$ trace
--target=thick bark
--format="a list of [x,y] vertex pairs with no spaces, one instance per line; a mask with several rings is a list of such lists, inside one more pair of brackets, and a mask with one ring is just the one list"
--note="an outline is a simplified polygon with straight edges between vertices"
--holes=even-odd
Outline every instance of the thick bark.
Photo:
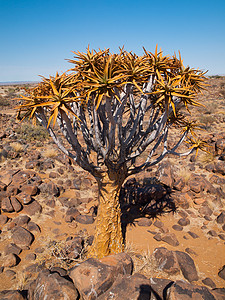
[[98,180],[99,196],[99,201],[98,212],[96,222],[95,237],[92,245],[88,255],[90,257],[94,257],[101,258],[110,254],[114,254],[122,252],[124,250],[124,246],[121,225],[121,212],[119,200],[119,194],[123,183],[126,177],[126,172],[121,169],[117,171],[111,171],[104,174],[100,180]]

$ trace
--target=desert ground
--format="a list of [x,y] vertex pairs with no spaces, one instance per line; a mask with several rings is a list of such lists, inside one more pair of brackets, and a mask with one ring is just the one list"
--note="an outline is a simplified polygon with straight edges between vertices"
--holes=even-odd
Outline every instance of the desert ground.
[[[210,153],[200,152],[197,157],[193,155],[181,158],[168,157],[156,166],[128,179],[121,192],[122,223],[126,245],[125,252],[133,260],[133,274],[142,274],[147,278],[159,278],[171,281],[185,280],[195,285],[205,287],[214,293],[215,299],[225,299],[225,150],[225,77],[213,76],[208,79],[208,86],[199,99],[205,106],[192,108],[192,116],[202,124],[200,134],[208,144]],[[19,103],[13,99],[21,93],[21,85],[0,86],[0,201],[1,205],[0,222],[0,291],[11,290],[24,291],[23,296],[26,300],[26,292],[42,270],[46,268],[52,272],[64,272],[68,275],[67,271],[86,260],[86,253],[93,239],[98,201],[97,184],[93,177],[60,152],[46,132],[40,125],[34,126],[28,122],[20,123],[16,118],[15,106]],[[214,298],[196,298],[192,299],[212,299]]]

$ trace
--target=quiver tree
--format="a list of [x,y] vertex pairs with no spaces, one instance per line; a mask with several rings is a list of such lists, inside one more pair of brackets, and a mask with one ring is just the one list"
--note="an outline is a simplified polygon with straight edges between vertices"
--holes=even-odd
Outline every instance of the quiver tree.
[[[100,257],[123,251],[123,242],[120,219],[121,214],[119,200],[120,189],[126,178],[160,162],[166,155],[171,154],[179,156],[187,155],[198,149],[204,149],[205,143],[197,139],[193,130],[197,128],[197,124],[187,119],[185,111],[191,106],[200,105],[195,99],[196,95],[203,89],[205,77],[203,72],[183,66],[181,58],[164,56],[156,47],[155,54],[144,50],[144,56],[139,56],[131,52],[127,52],[120,48],[119,54],[112,54],[107,50],[92,51],[88,48],[86,53],[74,52],[75,56],[73,60],[68,61],[73,64],[73,68],[61,75],[57,73],[55,77],[45,78],[36,87],[26,90],[26,94],[22,95],[23,103],[19,107],[19,114],[22,120],[29,118],[37,120],[46,128],[56,144],[62,152],[71,158],[81,167],[93,175],[98,182],[99,198],[98,212],[96,222],[96,233],[89,255]],[[173,137],[173,143],[168,143],[171,130],[174,126],[181,129],[179,136]],[[185,152],[180,151],[180,146],[186,140],[189,144],[189,148]],[[146,154],[145,159],[138,163],[138,158],[145,150]]]

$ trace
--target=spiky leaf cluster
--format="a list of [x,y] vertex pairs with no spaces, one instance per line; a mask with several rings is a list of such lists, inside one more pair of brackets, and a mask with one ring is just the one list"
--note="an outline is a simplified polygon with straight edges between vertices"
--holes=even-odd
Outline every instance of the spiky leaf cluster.
[[[35,87],[26,91],[26,95],[21,98],[25,101],[18,107],[22,114],[22,119],[37,117],[51,133],[57,143],[53,129],[57,121],[63,133],[75,152],[79,156],[80,164],[87,169],[93,164],[88,157],[92,151],[97,152],[98,166],[101,160],[106,164],[120,166],[129,162],[134,163],[136,158],[151,145],[153,146],[145,163],[141,168],[149,166],[149,161],[160,143],[164,143],[163,157],[165,153],[177,154],[175,150],[177,149],[190,132],[193,135],[197,125],[188,120],[182,113],[181,108],[200,105],[196,100],[196,96],[204,88],[205,77],[202,71],[184,66],[180,54],[178,59],[175,55],[171,57],[163,55],[162,51],[156,47],[154,54],[145,49],[142,56],[120,49],[118,53],[111,53],[109,49],[95,51],[88,48],[86,52],[74,52],[74,59],[69,60],[73,67],[65,73],[47,78],[43,77],[41,82]],[[167,143],[168,132],[173,124],[182,128],[182,137],[172,149],[168,150]],[[78,138],[77,130],[80,130],[86,145],[85,150]],[[192,149],[201,149],[202,145],[194,143]],[[61,148],[67,154],[69,153],[62,144]]]

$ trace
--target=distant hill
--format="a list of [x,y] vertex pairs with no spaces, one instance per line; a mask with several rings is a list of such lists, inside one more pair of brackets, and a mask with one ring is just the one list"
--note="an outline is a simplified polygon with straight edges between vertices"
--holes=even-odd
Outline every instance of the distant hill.
[[31,84],[35,84],[39,82],[37,81],[13,81],[11,82],[0,82],[0,86],[9,85],[16,85]]

